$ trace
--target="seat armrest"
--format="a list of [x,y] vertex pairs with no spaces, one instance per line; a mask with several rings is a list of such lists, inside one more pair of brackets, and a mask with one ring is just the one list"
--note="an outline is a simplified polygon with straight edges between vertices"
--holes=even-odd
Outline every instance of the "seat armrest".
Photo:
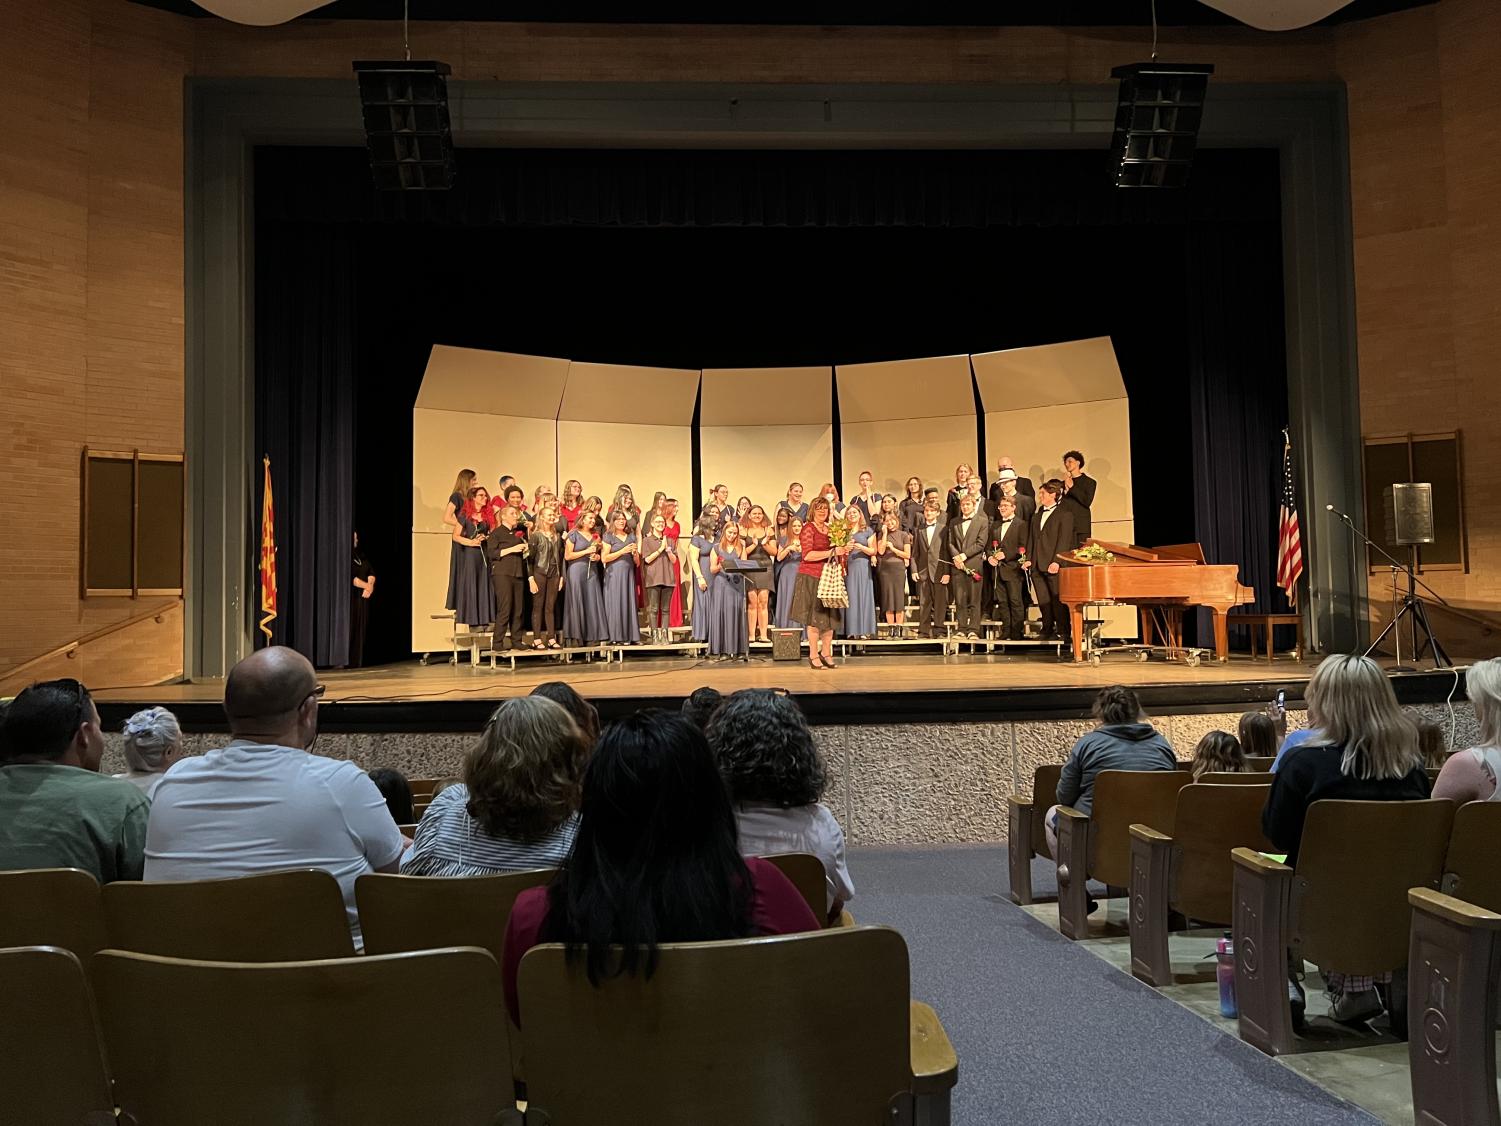
[[1232,850],[1232,921],[1239,1028],[1242,1039],[1272,1056],[1292,1051],[1296,1045],[1288,994],[1288,950],[1291,937],[1291,889],[1295,870],[1250,848],[1238,847]]
[[1172,838],[1143,824],[1129,825],[1130,871],[1129,920],[1132,974],[1139,979],[1157,986],[1173,984],[1168,935],[1172,868]]
[[1026,798],[1019,794],[1011,794],[1006,796],[1006,801],[1008,808],[1012,808],[1020,810],[1030,810],[1034,803],[1034,799]]
[[1088,936],[1087,880],[1090,850],[1090,818],[1072,807],[1060,806],[1057,810],[1056,834],[1058,845],[1056,864],[1059,910],[1059,930],[1065,937],[1077,940]]
[[910,1045],[913,1080],[913,1093],[919,1096],[947,1090],[955,1086],[958,1074],[958,1061],[954,1048],[935,1011],[923,1002],[912,1000],[910,1004]]
[[1411,888],[1408,893],[1409,904],[1416,910],[1424,911],[1439,918],[1465,927],[1492,930],[1501,930],[1501,915],[1452,896],[1426,888]]
[[1244,847],[1236,847],[1231,854],[1233,864],[1263,878],[1283,873],[1291,874],[1294,870],[1256,850]]
[[1171,837],[1145,825],[1137,823],[1130,825],[1128,830],[1131,837],[1153,845],[1169,844],[1173,841]]

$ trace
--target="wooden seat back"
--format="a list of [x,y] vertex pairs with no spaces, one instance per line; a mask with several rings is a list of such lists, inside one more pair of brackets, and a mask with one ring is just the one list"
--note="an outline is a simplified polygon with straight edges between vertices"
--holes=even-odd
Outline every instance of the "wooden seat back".
[[[1177,795],[1173,840],[1172,879],[1168,898],[1171,906],[1191,920],[1228,925],[1232,920],[1232,849],[1243,846],[1267,852],[1271,847],[1261,830],[1261,816],[1270,788],[1268,775],[1250,776],[1262,778],[1261,786],[1223,785],[1200,782],[1183,788]],[[1245,775],[1232,774],[1225,777],[1240,779]]]
[[50,945],[0,949],[0,1050],[0,1121],[31,1126],[104,1126],[115,1123],[113,1099],[92,998],[80,959],[71,952]]
[[[413,1123],[486,1124],[515,1105],[505,1037],[505,1009],[499,967],[487,950],[464,948],[304,962],[242,963],[183,960],[109,950],[95,957],[95,988],[119,1106],[142,1124],[244,1126],[272,1123],[358,1123],[362,1126],[409,1126]],[[432,1018],[413,1031],[407,1018],[412,998],[423,998],[436,1008]]]
[[1271,767],[1275,760],[1275,756],[1247,756],[1245,760],[1248,770],[1264,772],[1270,772]]
[[242,962],[269,962],[351,957],[354,951],[345,904],[338,882],[327,870],[301,869],[222,879],[162,882],[115,882],[104,887],[102,897],[111,948],[170,957]]
[[86,967],[94,952],[108,945],[98,881],[89,873],[73,868],[0,871],[0,947],[49,946],[72,951]]
[[1196,782],[1203,784],[1222,785],[1236,785],[1269,786],[1271,781],[1270,774],[1263,772],[1206,772],[1197,777]]
[[653,976],[615,976],[591,986],[581,962],[569,967],[559,944],[536,946],[520,962],[519,994],[528,1065],[529,1110],[539,1108],[551,1126],[649,1122],[656,1126],[761,1126],[772,1122],[836,1124],[905,1121],[891,1112],[912,1090],[907,947],[899,933],[883,927],[853,927],[789,936],[664,945]]
[[774,865],[792,882],[820,922],[826,921],[829,913],[827,875],[821,860],[811,854],[801,853],[768,854],[762,858]]
[[1445,862],[1442,889],[1444,893],[1490,911],[1501,912],[1501,802],[1471,802],[1460,806],[1455,810]]
[[1033,780],[1031,815],[1031,839],[1034,843],[1034,855],[1048,859],[1044,822],[1047,811],[1055,804],[1058,785],[1061,776],[1062,764],[1042,764],[1035,769]]
[[1316,801],[1309,807],[1302,834],[1292,892],[1291,936],[1306,960],[1350,974],[1376,974],[1396,969],[1406,964],[1411,916],[1407,890],[1414,888],[1439,888],[1455,808],[1450,801],[1429,799],[1410,801]]
[[1173,836],[1178,792],[1193,781],[1190,774],[1177,769],[1157,771],[1102,771],[1095,778],[1090,816],[1089,876],[1099,881],[1114,886],[1127,887],[1130,882],[1130,824],[1142,823]]
[[419,877],[372,873],[357,878],[355,889],[365,954],[385,954],[457,946],[475,946],[489,950],[499,963],[503,940],[516,898],[524,890],[549,883],[557,871],[551,868],[473,877]]

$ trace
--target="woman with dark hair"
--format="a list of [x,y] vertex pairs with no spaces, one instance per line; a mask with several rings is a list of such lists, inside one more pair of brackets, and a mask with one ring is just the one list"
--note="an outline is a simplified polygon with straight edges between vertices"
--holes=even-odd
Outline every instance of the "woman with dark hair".
[[1176,758],[1169,740],[1144,719],[1137,694],[1126,686],[1117,685],[1103,688],[1096,697],[1092,713],[1098,722],[1096,729],[1076,740],[1063,767],[1055,796],[1056,804],[1048,810],[1044,820],[1045,833],[1051,854],[1057,856],[1056,826],[1058,806],[1069,806],[1087,816],[1092,809],[1092,791],[1096,776],[1103,770],[1126,770],[1143,771],[1176,769]]
[[568,854],[577,831],[580,784],[590,745],[564,708],[541,696],[510,698],[493,711],[479,740],[463,760],[462,784],[449,786],[433,798],[417,828],[413,845],[402,860],[402,874],[419,876],[476,876],[557,866]]
[[540,943],[563,942],[570,961],[582,960],[592,984],[620,974],[649,978],[656,968],[658,944],[805,932],[818,929],[818,921],[790,881],[768,861],[739,855],[732,802],[702,733],[679,715],[644,710],[612,725],[601,738],[584,774],[578,831],[572,851],[549,887],[528,889],[517,897],[504,940],[503,977],[508,1009],[520,1025],[516,974],[525,951]]
[[1190,772],[1194,780],[1198,780],[1204,773],[1244,773],[1249,769],[1240,743],[1235,736],[1223,731],[1215,730],[1205,734],[1196,746]]
[[602,584],[592,570],[600,560],[601,542],[598,538],[598,517],[586,508],[574,528],[563,541],[564,583],[563,633],[566,644],[575,645],[606,640],[608,631]]
[[691,636],[694,641],[707,641],[710,617],[709,587],[711,576],[711,556],[714,550],[717,529],[719,525],[719,507],[710,503],[700,512],[691,541],[689,563],[692,576]]
[[471,627],[491,625],[495,617],[495,598],[484,553],[484,544],[492,529],[482,515],[489,500],[488,491],[482,487],[473,487],[469,491],[465,505],[459,514],[460,523],[452,531],[451,539],[458,548],[457,579],[453,608],[456,622]]
[[1266,712],[1245,712],[1239,720],[1237,736],[1245,758],[1274,758],[1278,753],[1278,736],[1276,722]]
[[913,536],[923,524],[924,487],[920,478],[913,476],[908,478],[905,484],[905,497],[898,503],[898,515],[901,530]]
[[807,853],[819,858],[826,872],[826,916],[834,920],[855,892],[846,865],[844,834],[835,817],[821,801],[827,785],[826,770],[803,714],[790,696],[763,689],[746,689],[733,693],[712,715],[707,728],[707,739],[735,803],[741,852],[748,856],[767,856],[782,853]]
[[[463,522],[463,511],[467,503],[469,492],[478,478],[474,469],[463,469],[458,473],[450,496],[447,501],[442,519],[444,525],[453,533],[459,532]],[[457,610],[457,595],[459,584],[459,568],[461,556],[461,544],[455,535],[451,543],[449,576],[445,607],[451,610]]]
[[405,774],[392,768],[377,768],[367,773],[381,795],[397,826],[411,825],[414,821],[414,801],[410,784]]
[[537,685],[529,695],[549,699],[563,707],[573,719],[591,747],[598,739],[600,727],[597,709],[565,682],[551,681]]

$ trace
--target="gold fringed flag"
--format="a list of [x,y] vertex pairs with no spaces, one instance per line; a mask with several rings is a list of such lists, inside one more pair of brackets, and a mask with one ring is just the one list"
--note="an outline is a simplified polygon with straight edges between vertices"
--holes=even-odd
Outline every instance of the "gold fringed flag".
[[269,624],[277,615],[276,551],[275,547],[272,484],[269,457],[263,457],[264,473],[263,498],[261,521],[260,568],[260,605],[262,616],[259,626],[269,643],[272,639],[272,631]]

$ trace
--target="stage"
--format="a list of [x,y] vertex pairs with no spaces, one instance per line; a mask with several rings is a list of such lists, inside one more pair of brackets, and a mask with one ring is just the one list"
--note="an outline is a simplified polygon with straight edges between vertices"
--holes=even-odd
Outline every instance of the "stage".
[[[319,720],[325,732],[456,732],[477,730],[499,700],[528,693],[543,681],[564,680],[593,702],[606,720],[644,706],[676,707],[694,690],[707,684],[726,694],[741,688],[784,688],[796,694],[811,722],[820,725],[972,723],[1084,719],[1100,686],[1119,683],[1136,687],[1149,713],[1186,715],[1240,711],[1261,706],[1281,690],[1296,711],[1315,661],[1234,656],[1224,664],[1209,659],[1195,668],[1154,655],[1143,663],[1132,654],[1106,655],[1099,665],[1056,660],[1049,651],[998,654],[877,653],[844,657],[833,671],[813,671],[807,664],[753,656],[747,661],[718,661],[627,652],[623,661],[522,659],[515,670],[472,665],[464,654],[458,664],[405,662],[355,670],[326,670],[318,674],[326,689]],[[116,727],[134,709],[154,702],[174,709],[190,731],[223,731],[222,680],[102,690],[95,696],[107,727]],[[1444,703],[1455,683],[1453,674],[1428,672],[1393,676],[1399,698],[1404,704]]]

